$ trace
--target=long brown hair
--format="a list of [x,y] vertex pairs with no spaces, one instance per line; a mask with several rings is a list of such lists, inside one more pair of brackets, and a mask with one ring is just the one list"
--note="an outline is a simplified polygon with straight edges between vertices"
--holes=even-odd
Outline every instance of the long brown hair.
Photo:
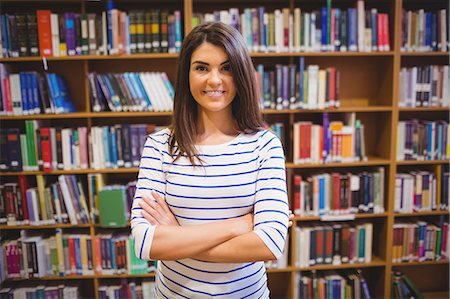
[[190,91],[189,74],[192,54],[199,46],[205,42],[224,49],[228,56],[230,67],[237,93],[232,103],[232,113],[240,132],[255,133],[263,127],[263,122],[260,110],[255,77],[253,65],[242,36],[235,28],[219,22],[208,22],[195,27],[184,39],[178,63],[177,80],[175,84],[174,107],[171,128],[171,135],[169,139],[169,151],[171,155],[176,155],[175,161],[182,155],[186,155],[194,166],[196,158],[201,162],[194,145],[197,134],[197,104]]

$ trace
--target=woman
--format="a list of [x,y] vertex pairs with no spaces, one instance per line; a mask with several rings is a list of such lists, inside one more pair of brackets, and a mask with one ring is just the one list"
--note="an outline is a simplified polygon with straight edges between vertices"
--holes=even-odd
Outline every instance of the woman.
[[195,27],[184,40],[179,62],[174,103],[173,121],[171,127],[148,136],[142,156],[136,192],[133,204],[131,223],[135,244],[136,255],[142,259],[159,260],[156,277],[157,296],[163,298],[269,298],[264,261],[277,259],[282,255],[287,235],[289,219],[285,175],[285,160],[280,140],[272,133],[264,129],[259,107],[253,66],[242,37],[234,28],[220,23],[208,23]]

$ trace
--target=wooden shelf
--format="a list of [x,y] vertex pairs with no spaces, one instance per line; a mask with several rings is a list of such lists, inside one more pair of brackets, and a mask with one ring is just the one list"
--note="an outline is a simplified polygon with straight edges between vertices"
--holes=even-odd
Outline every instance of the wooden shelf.
[[[174,113],[170,112],[158,112],[142,111],[140,112],[81,112],[62,114],[47,114],[25,115],[7,115],[0,116],[0,121],[13,120],[53,119],[86,118],[114,118],[151,117],[159,117],[170,116]],[[390,112],[393,108],[390,106],[369,106],[365,107],[342,107],[335,109],[297,109],[293,110],[289,109],[278,110],[274,109],[267,109],[262,111],[263,114],[292,114],[315,113],[336,113],[359,112]]]
[[301,56],[308,57],[306,56],[313,57],[362,57],[381,56],[385,56],[389,57],[394,55],[394,51],[388,51],[384,52],[281,52],[277,53],[273,52],[266,53],[254,52],[250,53],[251,57],[268,57],[266,58],[273,57],[303,57]]
[[0,120],[16,120],[51,119],[59,119],[82,118],[114,118],[121,117],[119,118],[142,117],[150,117],[167,116],[171,116],[173,112],[154,112],[144,111],[142,112],[82,112],[63,114],[46,114],[28,115],[6,116],[0,116]]
[[449,111],[450,108],[448,107],[417,107],[413,108],[409,107],[410,108],[403,107],[402,108],[398,108],[399,112],[430,112],[445,111]]
[[65,170],[45,171],[47,172],[41,171],[33,171],[11,172],[0,172],[1,175],[6,176],[30,175],[51,175],[74,174],[79,174],[102,173],[137,173],[140,169],[137,167],[133,167],[131,168],[126,168],[104,169],[83,169]]
[[397,217],[401,218],[402,217],[409,217],[424,216],[443,215],[449,215],[450,211],[446,211],[445,210],[441,211],[429,211],[410,213],[395,213],[394,216]]
[[[178,58],[179,55],[175,53],[150,53],[146,54],[139,54],[117,55],[78,55],[74,56],[54,57],[45,57],[46,61],[76,61],[99,60],[116,60],[139,59],[171,59]],[[6,58],[0,58],[0,63],[17,62],[24,62],[43,61],[44,57],[28,57]]]
[[386,265],[386,262],[377,257],[374,257],[370,263],[355,263],[351,264],[349,263],[338,265],[326,264],[322,265],[318,265],[307,267],[295,267],[296,272],[297,271],[301,271],[322,270],[328,270],[347,269],[362,268],[377,267],[381,267]]
[[97,277],[94,275],[68,275],[66,276],[52,276],[42,277],[22,278],[8,278],[7,281],[18,281],[37,280],[46,280],[44,281],[51,280],[74,280],[89,279],[93,279]]
[[437,291],[439,292],[422,292],[422,294],[425,298],[430,299],[437,299],[450,298],[450,296],[449,292],[441,291],[442,292]]
[[433,265],[449,264],[449,260],[441,260],[439,261],[432,261],[414,262],[408,262],[392,263],[392,266],[395,267],[414,266]]
[[150,272],[152,273],[144,274],[117,274],[107,275],[99,274],[95,275],[96,278],[103,279],[107,279],[126,278],[142,278],[151,277],[155,277],[155,272]]
[[449,56],[450,54],[450,52],[400,52],[400,56],[404,57],[413,56]]
[[266,271],[268,273],[288,273],[293,271],[294,269],[294,267],[288,266],[289,267],[281,268],[267,268]]
[[349,167],[372,166],[376,166],[389,165],[390,161],[387,159],[385,159],[377,157],[368,157],[370,158],[366,161],[354,162],[343,163],[339,163],[317,164],[295,164],[290,162],[286,163],[286,168],[290,169],[313,168],[326,168],[345,167]]
[[449,163],[450,161],[450,160],[407,160],[405,161],[396,161],[397,165],[435,165]]
[[[381,218],[389,216],[388,215],[388,213],[371,213],[365,214],[359,213],[361,214],[350,214],[350,215],[354,216],[355,219]],[[320,221],[322,217],[318,216],[299,216],[297,214],[294,218],[294,221],[298,222],[313,221]],[[345,214],[341,215],[336,215],[339,216],[345,216]],[[335,220],[336,221],[346,221],[344,220]],[[329,222],[327,221],[323,221],[323,223]],[[331,220],[331,221],[335,221],[333,220]]]
[[87,228],[92,227],[92,224],[79,224],[75,225],[71,224],[54,224],[50,225],[19,225],[15,226],[7,225],[0,225],[0,230],[13,230],[32,229],[47,229],[68,228]]

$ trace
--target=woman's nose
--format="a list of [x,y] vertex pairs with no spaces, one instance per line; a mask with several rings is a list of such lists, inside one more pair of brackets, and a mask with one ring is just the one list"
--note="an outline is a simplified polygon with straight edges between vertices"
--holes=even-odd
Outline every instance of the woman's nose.
[[215,85],[220,84],[222,80],[220,75],[219,71],[212,70],[209,75],[209,76],[208,80],[210,84]]

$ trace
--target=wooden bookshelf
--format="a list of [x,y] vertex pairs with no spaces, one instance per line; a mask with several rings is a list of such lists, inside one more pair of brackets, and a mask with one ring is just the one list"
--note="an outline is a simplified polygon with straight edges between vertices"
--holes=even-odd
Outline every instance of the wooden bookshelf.
[[[296,236],[294,230],[290,229],[289,266],[281,269],[267,269],[272,297],[283,298],[293,298],[296,273],[307,271],[319,271],[361,269],[368,278],[373,298],[389,298],[391,294],[391,273],[395,270],[411,269],[411,273],[419,272],[425,276],[434,276],[435,269],[444,274],[449,268],[449,260],[406,263],[393,263],[393,226],[395,221],[420,217],[430,219],[443,216],[448,220],[449,211],[438,211],[404,214],[394,214],[395,174],[403,167],[425,168],[448,164],[450,160],[412,161],[396,161],[397,123],[406,115],[417,113],[420,118],[437,119],[443,115],[448,119],[448,107],[401,108],[397,103],[400,87],[399,72],[403,65],[448,64],[449,52],[417,52],[409,53],[400,51],[402,8],[416,9],[423,5],[439,8],[450,7],[447,1],[434,1],[430,5],[427,0],[408,1],[407,0],[366,1],[366,9],[374,7],[389,13],[390,52],[300,52],[278,53],[250,53],[255,65],[261,63],[272,66],[278,63],[289,64],[298,62],[299,57],[305,57],[305,65],[317,64],[323,67],[335,66],[342,70],[340,96],[342,105],[336,109],[308,110],[263,110],[266,121],[282,121],[286,126],[286,165],[289,182],[294,174],[309,174],[321,171],[359,171],[381,166],[385,168],[385,212],[377,214],[355,214],[355,221],[374,223],[373,262],[336,265],[319,265],[308,267],[296,267],[292,264],[296,250],[293,240]],[[82,124],[88,128],[99,125],[123,123],[155,123],[159,125],[169,125],[171,112],[91,112],[87,76],[88,72],[163,71],[167,73],[171,82],[175,82],[175,76],[178,54],[157,53],[107,56],[86,55],[82,56],[0,58],[0,63],[10,64],[18,71],[42,71],[44,62],[48,65],[50,71],[65,75],[78,112],[67,114],[49,114],[21,116],[0,116],[1,127],[23,127],[26,120],[39,120],[52,125],[69,126]],[[325,111],[337,119],[347,113],[354,112],[367,128],[366,137],[368,160],[349,163],[310,164],[296,164],[292,162],[292,126],[298,120],[318,120]],[[152,6],[182,10],[185,35],[192,29],[191,18],[194,12],[233,7],[252,7],[266,4],[269,8],[298,7],[308,9],[319,9],[325,3],[309,0],[299,2],[292,0],[281,1],[269,0],[244,2],[234,1],[173,0],[169,1],[156,0],[152,2]],[[2,4],[2,14],[54,8],[58,11],[99,11],[99,4],[81,0],[49,1],[27,0],[4,0]],[[109,178],[118,177],[125,182],[135,178],[139,168],[58,170],[54,171],[6,172],[0,173],[3,180],[15,180],[20,174],[32,177],[37,175],[52,176],[63,174],[74,174],[84,177],[93,173],[104,173]],[[87,297],[98,297],[99,282],[121,278],[153,278],[155,273],[142,275],[104,275],[49,277],[31,280],[54,280],[64,283],[70,280],[89,281],[90,288],[83,291]],[[10,233],[16,230],[48,231],[53,229],[88,230],[91,237],[106,229],[94,224],[75,225],[58,224],[56,225],[32,226],[28,225],[14,226],[0,225],[0,231]],[[427,279],[418,287],[429,298],[449,297],[449,285],[442,278],[432,282]],[[117,7],[127,10],[127,6],[149,8],[145,0],[117,1]],[[298,216],[294,218],[294,226],[320,222],[320,217]],[[354,1],[333,1],[333,7],[353,7]],[[14,282],[24,279],[9,279]]]

